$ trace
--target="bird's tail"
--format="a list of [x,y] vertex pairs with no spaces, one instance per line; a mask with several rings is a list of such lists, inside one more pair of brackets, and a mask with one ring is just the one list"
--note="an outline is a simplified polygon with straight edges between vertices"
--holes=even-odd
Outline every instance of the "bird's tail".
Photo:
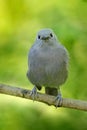
[[57,88],[55,88],[45,87],[45,93],[49,95],[57,96],[58,95],[58,91]]

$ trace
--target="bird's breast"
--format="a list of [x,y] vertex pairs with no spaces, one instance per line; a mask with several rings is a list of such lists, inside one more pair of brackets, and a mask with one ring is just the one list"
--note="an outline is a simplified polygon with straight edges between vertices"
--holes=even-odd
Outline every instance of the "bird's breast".
[[30,78],[34,83],[38,82],[38,84],[48,86],[48,85],[53,87],[54,85],[57,86],[63,83],[63,81],[64,83],[67,77],[67,65],[66,60],[67,56],[64,50],[60,49],[56,48],[58,49],[49,49],[45,48],[47,49],[41,49],[33,51],[33,54],[30,54],[29,61],[29,68]]

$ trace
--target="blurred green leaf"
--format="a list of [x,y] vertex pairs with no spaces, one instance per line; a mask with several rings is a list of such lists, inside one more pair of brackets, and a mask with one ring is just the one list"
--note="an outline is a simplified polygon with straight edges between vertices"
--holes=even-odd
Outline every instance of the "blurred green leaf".
[[[69,76],[67,82],[61,87],[64,98],[65,97],[87,100],[87,81],[86,83],[87,77],[87,0],[67,0],[61,1],[53,0],[49,1],[43,0],[4,0],[0,2],[0,82],[19,86],[28,87],[30,90],[33,86],[28,80],[26,76],[27,68],[27,58],[28,52],[30,48],[34,42],[36,35],[37,31],[42,28],[52,28],[58,37],[59,41],[68,49],[70,56]],[[23,99],[19,99],[15,97],[0,95],[0,130],[9,130],[13,129],[19,130],[32,129],[30,130],[39,129],[43,130],[46,129],[59,129],[64,130],[62,129],[68,130],[66,129],[75,130],[87,130],[87,115],[85,112],[73,110],[65,109],[56,109],[37,102],[35,103],[30,102]],[[41,91],[44,92],[44,89]]]

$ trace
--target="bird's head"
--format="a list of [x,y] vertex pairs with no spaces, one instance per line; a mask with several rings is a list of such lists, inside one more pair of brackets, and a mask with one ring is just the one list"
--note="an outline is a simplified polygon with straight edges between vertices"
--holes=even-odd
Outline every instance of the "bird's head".
[[38,41],[47,42],[51,42],[51,43],[57,40],[57,39],[54,33],[51,29],[43,29],[39,31],[37,35],[37,39]]

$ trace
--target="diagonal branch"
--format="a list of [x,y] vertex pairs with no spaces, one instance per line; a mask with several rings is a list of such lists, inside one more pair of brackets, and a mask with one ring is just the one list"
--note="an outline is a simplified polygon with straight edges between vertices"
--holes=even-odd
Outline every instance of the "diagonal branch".
[[[24,98],[32,100],[32,97],[28,94],[30,94],[30,90],[22,88],[16,87],[11,86],[3,84],[0,84],[0,93],[10,95]],[[74,99],[63,98],[62,101],[62,106],[60,107],[71,108],[81,110],[87,111],[87,101],[78,100]],[[56,96],[52,96],[44,94],[38,93],[38,97],[34,100],[36,101],[48,104],[48,105],[52,105],[56,106],[55,97]]]

